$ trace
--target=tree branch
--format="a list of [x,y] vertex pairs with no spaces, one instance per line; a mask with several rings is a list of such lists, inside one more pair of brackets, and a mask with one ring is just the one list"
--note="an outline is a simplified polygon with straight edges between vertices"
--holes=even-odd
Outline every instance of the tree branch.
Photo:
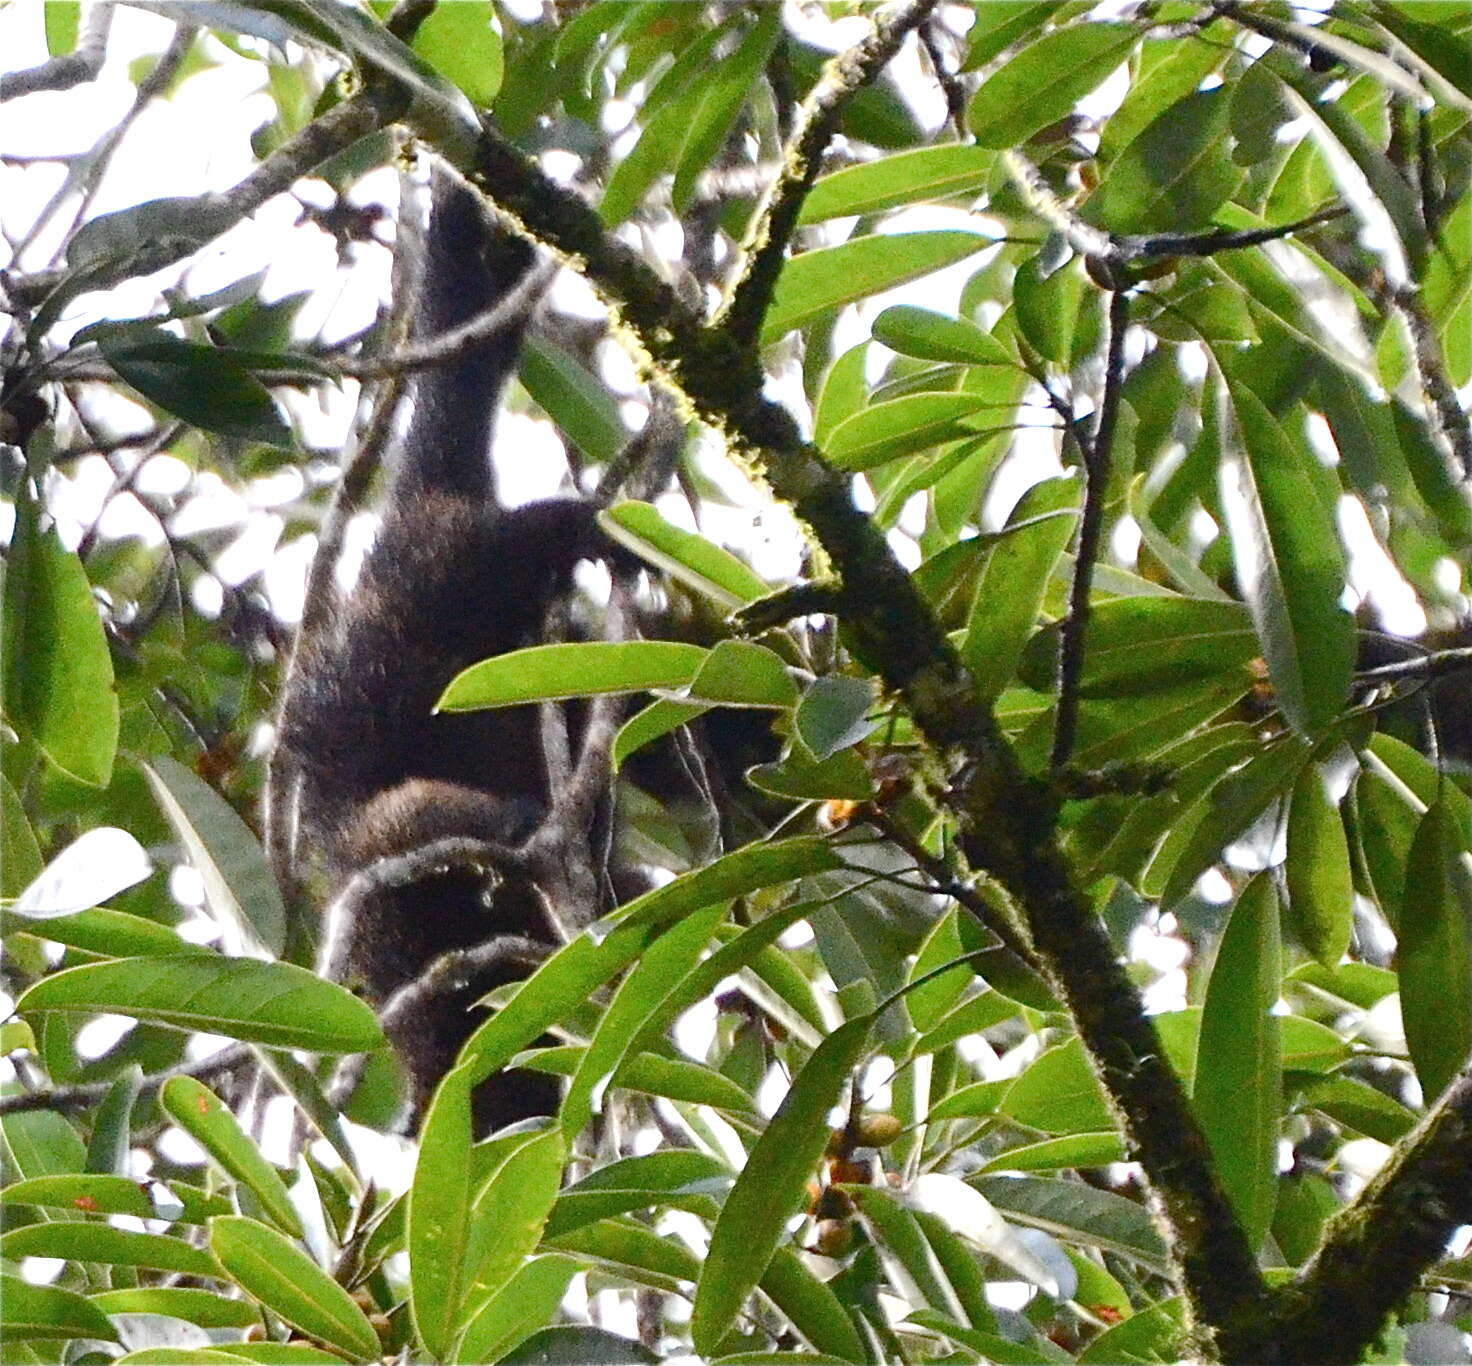
[[[65,1112],[85,1109],[103,1100],[114,1085],[112,1079],[21,1093],[0,1097],[0,1116],[27,1111],[46,1110]],[[172,1077],[189,1076],[204,1080],[226,1074],[249,1062],[252,1054],[246,1045],[234,1044],[200,1061],[183,1063],[143,1077],[139,1095],[153,1095]]]
[[1309,1365],[1357,1361],[1397,1305],[1413,1290],[1420,1276],[1442,1256],[1455,1229],[1472,1221],[1472,1065],[1461,1072],[1355,1200],[1331,1219],[1321,1246],[1293,1282],[1274,1293],[1276,1311],[1265,1318],[1259,1351],[1272,1347],[1278,1360]]
[[1069,763],[1075,742],[1090,594],[1094,571],[1100,550],[1106,492],[1112,465],[1112,444],[1124,372],[1124,340],[1128,325],[1128,294],[1118,289],[1109,295],[1109,332],[1104,390],[1096,427],[1083,450],[1085,493],[1068,613],[1062,624],[1059,665],[1059,695],[1050,765],[1055,773]]
[[97,79],[104,61],[114,8],[113,0],[100,0],[89,8],[74,50],[35,67],[0,75],[0,102],[39,91],[67,89]]
[[743,345],[755,342],[804,201],[821,168],[823,152],[837,132],[844,109],[854,94],[875,80],[898,51],[907,35],[930,15],[938,0],[905,0],[878,15],[872,32],[857,45],[829,61],[822,75],[804,101],[799,114],[797,130],[788,145],[783,173],[770,185],[745,246],[746,265],[719,319],[730,337]]

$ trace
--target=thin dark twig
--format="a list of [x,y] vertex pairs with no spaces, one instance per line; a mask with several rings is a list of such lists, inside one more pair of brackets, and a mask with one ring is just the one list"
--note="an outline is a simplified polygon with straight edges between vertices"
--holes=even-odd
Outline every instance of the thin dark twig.
[[1085,452],[1085,494],[1068,613],[1062,625],[1059,666],[1059,696],[1051,759],[1053,771],[1062,769],[1071,758],[1075,740],[1091,586],[1101,544],[1106,493],[1112,464],[1112,446],[1124,369],[1124,340],[1128,325],[1128,296],[1121,290],[1110,295],[1108,351],[1104,392],[1097,423]]
[[918,27],[918,38],[946,103],[948,121],[958,138],[964,137],[966,126],[966,89],[958,74],[948,70],[935,31],[936,21],[933,15]]
[[1407,679],[1433,679],[1464,671],[1472,667],[1472,647],[1459,647],[1432,652],[1359,671],[1354,675],[1357,683],[1369,683]]
[[804,201],[821,168],[823,153],[837,132],[844,108],[857,92],[875,80],[898,51],[908,34],[928,17],[939,0],[908,0],[881,13],[871,33],[854,47],[832,59],[802,105],[795,134],[789,141],[782,174],[770,187],[745,246],[746,264],[719,320],[731,339],[750,346],[758,335]]
[[[113,1085],[111,1080],[43,1089],[0,1097],[0,1115],[39,1110],[67,1112],[86,1108],[103,1100]],[[200,1061],[185,1062],[144,1077],[141,1086],[140,1095],[152,1095],[174,1076],[189,1076],[205,1081],[232,1072],[252,1059],[251,1051],[244,1044],[235,1044]]]

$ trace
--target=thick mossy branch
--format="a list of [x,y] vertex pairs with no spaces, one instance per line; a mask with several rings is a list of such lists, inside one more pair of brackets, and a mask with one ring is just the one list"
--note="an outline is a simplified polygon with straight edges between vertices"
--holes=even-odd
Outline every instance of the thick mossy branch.
[[1472,1067],[1463,1070],[1352,1204],[1330,1220],[1321,1246],[1293,1283],[1274,1293],[1275,1303],[1255,1338],[1246,1340],[1247,1359],[1274,1360],[1327,1366],[1359,1359],[1366,1345],[1381,1331],[1389,1315],[1414,1289],[1421,1275],[1441,1258],[1455,1229],[1472,1223]]

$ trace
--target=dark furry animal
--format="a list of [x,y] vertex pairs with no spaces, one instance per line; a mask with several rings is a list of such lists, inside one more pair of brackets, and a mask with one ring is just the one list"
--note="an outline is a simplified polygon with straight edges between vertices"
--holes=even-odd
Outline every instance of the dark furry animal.
[[[324,969],[360,987],[384,1013],[386,1031],[406,1063],[418,1112],[480,1018],[473,1003],[493,987],[519,978],[558,937],[546,889],[513,853],[554,816],[547,761],[535,707],[435,716],[432,707],[452,677],[472,662],[541,641],[551,612],[568,594],[577,561],[614,558],[588,502],[564,497],[503,511],[495,503],[489,447],[501,393],[516,362],[531,307],[529,300],[486,340],[418,378],[412,420],[391,465],[382,526],[355,588],[328,628],[303,644],[280,738],[300,776],[299,836],[323,867],[333,892]],[[437,174],[416,319],[415,336],[429,338],[484,314],[522,289],[535,260],[528,244],[487,220],[474,194],[443,170]],[[489,1128],[557,1108],[557,1082],[543,1075],[510,1071],[487,1081],[475,1098],[479,1124]]]

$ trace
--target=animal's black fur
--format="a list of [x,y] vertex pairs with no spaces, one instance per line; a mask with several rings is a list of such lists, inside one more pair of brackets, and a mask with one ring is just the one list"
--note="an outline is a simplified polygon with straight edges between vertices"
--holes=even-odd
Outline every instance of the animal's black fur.
[[[530,708],[436,715],[431,710],[449,680],[469,663],[540,641],[552,606],[568,593],[577,561],[611,556],[589,503],[564,497],[505,511],[495,505],[489,446],[501,393],[517,359],[528,317],[522,309],[494,337],[418,378],[412,420],[391,465],[382,525],[352,593],[326,629],[304,642],[280,737],[300,774],[299,836],[320,862],[333,891],[337,969],[380,1007],[442,955],[511,934],[551,945],[556,940],[540,890],[518,868],[496,868],[486,877],[464,866],[446,866],[410,881],[365,879],[365,871],[452,836],[515,846],[547,819],[551,797],[536,711]],[[522,283],[535,262],[529,245],[487,220],[473,194],[443,171],[437,176],[414,332],[431,337],[486,312]],[[481,970],[457,989],[439,992],[387,1028],[410,1073],[418,1110],[480,1016],[469,1008],[489,989],[525,974],[524,961]],[[476,1099],[482,1124],[499,1124],[556,1109],[557,1083],[534,1073],[508,1073],[488,1081]]]

